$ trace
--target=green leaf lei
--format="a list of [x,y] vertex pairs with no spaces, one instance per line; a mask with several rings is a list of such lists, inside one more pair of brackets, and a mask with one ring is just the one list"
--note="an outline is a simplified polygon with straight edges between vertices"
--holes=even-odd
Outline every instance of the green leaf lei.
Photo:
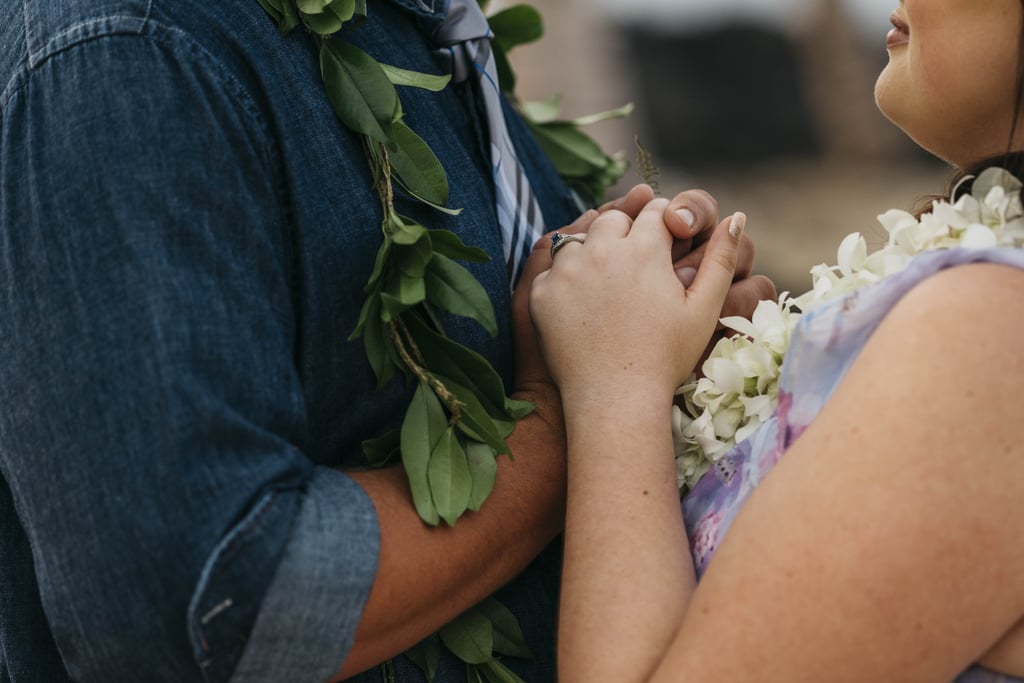
[[[530,413],[533,405],[507,397],[500,377],[483,357],[446,337],[435,311],[474,318],[492,335],[498,333],[493,308],[484,289],[459,261],[482,262],[490,259],[483,250],[466,245],[451,231],[428,228],[396,212],[393,200],[396,188],[442,212],[456,216],[460,210],[446,207],[449,191],[445,169],[426,143],[404,121],[397,85],[438,91],[446,87],[450,77],[413,72],[381,63],[343,38],[341,28],[366,19],[366,0],[258,0],[285,34],[303,25],[319,44],[321,71],[327,97],[341,124],[362,136],[383,212],[383,238],[374,269],[365,287],[367,297],[351,339],[362,337],[379,390],[400,371],[418,384],[399,431],[363,443],[371,465],[384,465],[399,454],[410,482],[415,507],[422,520],[434,526],[442,520],[452,527],[466,510],[478,510],[491,491],[496,473],[495,457],[510,453],[506,441],[517,420]],[[570,121],[558,120],[559,98],[539,103],[520,103],[512,93],[516,80],[506,55],[513,47],[537,40],[543,33],[542,19],[535,8],[518,4],[488,18],[494,34],[493,46],[502,89],[518,107],[539,142],[566,181],[591,204],[627,171],[624,159],[607,155],[578,127],[629,113],[631,106]]]
[[[379,390],[400,372],[417,385],[400,429],[362,444],[370,466],[382,466],[400,457],[410,484],[414,507],[424,523],[454,526],[462,513],[479,510],[494,486],[498,455],[511,455],[506,441],[517,421],[534,410],[533,404],[508,398],[501,378],[482,356],[446,337],[437,311],[473,318],[492,336],[498,333],[492,305],[483,287],[459,261],[484,262],[490,259],[482,249],[464,244],[454,232],[425,226],[396,212],[393,199],[399,191],[445,214],[458,215],[461,210],[447,207],[449,190],[446,171],[425,141],[405,123],[397,86],[441,91],[451,78],[415,72],[380,63],[344,38],[341,28],[360,24],[367,16],[367,0],[257,0],[284,34],[303,26],[318,44],[321,73],[328,100],[341,124],[361,136],[382,208],[382,243],[365,290],[367,296],[351,340],[361,337]],[[489,17],[501,88],[517,108],[562,177],[585,202],[595,204],[629,167],[621,156],[608,156],[578,127],[629,114],[631,106],[575,120],[558,120],[559,98],[540,103],[521,103],[514,95],[515,77],[506,54],[514,47],[537,40],[544,33],[541,15],[530,6],[517,4]],[[498,660],[498,655],[530,656],[514,615],[491,598],[472,609],[406,653],[432,681],[443,646],[467,663],[469,681],[505,682],[521,680]],[[487,0],[477,0],[484,10]]]

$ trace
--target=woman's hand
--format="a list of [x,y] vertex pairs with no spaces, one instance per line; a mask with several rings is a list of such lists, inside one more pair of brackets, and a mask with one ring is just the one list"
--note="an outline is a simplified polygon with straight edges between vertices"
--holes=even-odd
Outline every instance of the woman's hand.
[[[664,213],[665,225],[674,237],[672,244],[672,259],[678,277],[686,288],[692,283],[704,255],[710,237],[719,222],[719,208],[717,200],[709,193],[700,189],[690,189],[678,193],[669,201]],[[755,252],[754,244],[745,232],[740,239],[735,276],[719,317],[737,316],[749,319],[760,301],[777,299],[777,291],[772,281],[764,275],[752,275]],[[654,191],[647,185],[637,185],[625,196],[605,204],[599,209],[599,213],[618,209],[634,220],[643,207],[655,197]],[[734,333],[719,322],[699,362],[707,357],[720,339]],[[576,232],[581,230],[574,223],[574,228],[562,232]],[[600,214],[592,212],[592,219]]]
[[711,236],[691,287],[685,288],[674,268],[672,252],[674,233],[664,220],[671,201],[660,199],[648,202],[635,221],[621,211],[611,210],[591,219],[585,243],[564,245],[549,270],[536,276],[530,296],[530,311],[539,330],[544,357],[565,402],[592,401],[613,393],[618,397],[634,389],[661,391],[667,400],[696,364],[714,330],[735,274],[745,216],[738,214],[721,223]]
[[[704,190],[692,189],[677,193],[666,205],[663,217],[667,228],[672,234],[671,256],[676,274],[685,287],[691,285],[705,253],[710,236],[719,223],[719,206],[714,197]],[[551,382],[536,341],[536,334],[528,309],[528,295],[533,278],[551,267],[550,244],[551,231],[537,242],[527,263],[512,300],[516,362],[516,387]],[[774,285],[767,277],[751,274],[754,261],[754,244],[744,232],[739,243],[736,272],[719,317],[733,316],[750,317],[759,301],[778,297]],[[568,234],[585,233],[597,217],[610,211],[619,211],[634,220],[643,208],[656,197],[653,189],[645,184],[638,184],[622,197],[606,203],[596,210],[587,211],[571,224],[557,231]],[[707,357],[716,342],[729,332],[719,322],[700,359]]]

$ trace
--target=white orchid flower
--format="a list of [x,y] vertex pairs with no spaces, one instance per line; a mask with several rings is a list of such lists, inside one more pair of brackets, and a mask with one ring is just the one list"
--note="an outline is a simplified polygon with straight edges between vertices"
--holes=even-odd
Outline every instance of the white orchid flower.
[[865,238],[859,233],[850,234],[838,245],[836,265],[819,264],[810,269],[812,289],[794,298],[784,293],[775,301],[760,301],[750,318],[724,317],[721,322],[737,334],[719,341],[701,368],[702,378],[692,374],[677,392],[683,399],[683,408],[674,408],[672,421],[678,477],[681,493],[693,487],[732,447],[746,439],[773,414],[778,402],[779,380],[792,332],[801,315],[819,305],[871,285],[904,269],[914,256],[926,250],[964,248],[1024,247],[1024,210],[1020,197],[1022,183],[1003,169],[989,168],[974,179],[971,194],[965,194],[953,201],[935,200],[930,211],[917,216],[902,210],[891,210],[879,215],[878,220],[887,233],[888,240],[883,248],[869,253]]

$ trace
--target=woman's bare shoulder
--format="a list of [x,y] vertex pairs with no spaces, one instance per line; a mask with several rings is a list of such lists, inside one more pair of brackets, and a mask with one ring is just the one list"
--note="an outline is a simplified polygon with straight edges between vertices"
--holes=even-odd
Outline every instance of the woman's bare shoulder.
[[1000,264],[976,263],[946,269],[924,280],[913,288],[894,306],[865,347],[869,358],[898,360],[904,370],[938,370],[941,374],[933,380],[966,387],[986,377],[1004,385],[1008,381],[1015,384],[1024,370],[1024,294],[1024,270]]
[[[831,680],[950,680],[1007,636],[1024,614],[1024,495],[1024,430],[1020,428],[1024,399],[1019,389],[1024,372],[1024,271],[986,264],[958,266],[934,275],[913,288],[883,319],[823,408],[741,509],[697,590],[685,624],[665,670],[696,672],[699,680],[758,680],[766,666],[787,681],[818,680],[827,671]],[[740,657],[706,658],[727,632],[733,642],[753,643]]]

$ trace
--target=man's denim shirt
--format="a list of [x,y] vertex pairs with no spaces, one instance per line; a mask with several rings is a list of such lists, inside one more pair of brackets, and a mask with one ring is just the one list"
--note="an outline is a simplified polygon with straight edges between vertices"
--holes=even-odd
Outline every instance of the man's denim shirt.
[[[314,45],[300,29],[283,38],[256,0],[0,0],[0,294],[0,681],[323,681],[340,669],[375,576],[379,539],[375,510],[365,493],[337,468],[363,464],[360,442],[398,424],[408,398],[399,381],[377,394],[360,340],[350,341],[380,238],[380,210],[359,140],[338,125],[322,91]],[[407,120],[439,155],[448,170],[457,219],[404,204],[401,210],[457,232],[495,257],[471,268],[492,296],[501,332],[492,339],[471,320],[449,319],[449,333],[486,356],[510,379],[509,299],[488,163],[479,124],[453,87],[439,93],[402,89]],[[383,62],[437,74],[427,25],[445,12],[444,0],[371,0],[368,20],[350,38]],[[530,681],[550,679],[555,572],[548,567],[513,584],[504,597],[527,623],[539,661],[520,671]],[[508,117],[551,228],[570,222],[577,213],[569,194],[516,118]]]

